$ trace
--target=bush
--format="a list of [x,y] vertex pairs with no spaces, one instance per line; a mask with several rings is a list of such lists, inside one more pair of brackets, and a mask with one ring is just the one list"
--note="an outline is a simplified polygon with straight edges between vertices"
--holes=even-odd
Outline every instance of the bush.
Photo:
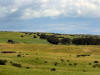
[[55,62],[54,65],[56,66],[60,63],[57,62]]
[[26,69],[30,69],[30,67],[26,67]]
[[51,71],[56,71],[56,68],[52,68]]
[[17,57],[21,57],[20,53],[19,55],[18,53]]
[[1,60],[0,58],[0,65],[6,65],[7,60]]
[[64,63],[64,59],[60,59],[62,63],[63,61]]
[[99,63],[99,61],[94,61],[94,63]]
[[85,70],[83,70],[83,72],[88,72]]
[[16,51],[1,51],[1,53],[16,53]]
[[71,43],[71,39],[67,38],[62,38],[64,39],[61,39],[60,43],[65,45],[66,44],[70,44]]
[[70,60],[67,60],[68,63]]
[[46,61],[44,61],[44,63],[49,63]]
[[36,34],[35,36],[34,34],[33,38],[37,38]]
[[70,64],[69,62],[69,66],[72,66],[71,62]]
[[49,36],[47,39],[48,42],[52,44],[59,44],[59,39],[58,38],[53,36]]
[[16,63],[12,62],[11,63],[12,66],[19,67],[19,68],[22,67],[21,64]]
[[100,64],[96,64],[92,66],[94,67],[92,68],[100,68]]
[[47,35],[43,33],[40,35],[40,39],[47,39]]
[[25,36],[23,35],[19,36],[23,38]]
[[75,66],[79,64],[77,63],[72,64]]
[[92,65],[92,63],[89,63],[89,65]]
[[8,40],[8,43],[15,44],[16,42],[12,40]]

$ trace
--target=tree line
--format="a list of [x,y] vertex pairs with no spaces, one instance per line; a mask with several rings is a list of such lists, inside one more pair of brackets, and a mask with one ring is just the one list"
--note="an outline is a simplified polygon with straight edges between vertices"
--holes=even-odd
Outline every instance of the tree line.
[[40,37],[40,39],[46,39],[49,43],[53,44],[57,44],[55,45],[59,44],[68,45],[72,44],[79,45],[100,45],[100,38],[91,36],[89,37],[82,37],[78,38],[80,37],[72,39],[63,37],[64,38],[60,38],[55,35],[51,35],[41,34]]

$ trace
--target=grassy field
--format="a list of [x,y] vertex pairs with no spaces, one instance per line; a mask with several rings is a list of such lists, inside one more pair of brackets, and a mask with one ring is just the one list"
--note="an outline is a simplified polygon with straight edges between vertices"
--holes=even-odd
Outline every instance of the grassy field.
[[[36,34],[28,35],[29,34],[25,35],[24,33],[14,32],[0,32],[0,60],[7,60],[7,61],[6,65],[0,65],[0,75],[100,75],[100,46],[92,45],[86,46],[85,44],[84,46],[80,45],[77,46],[73,45],[53,45],[49,44],[46,40],[42,40],[38,38],[40,37],[34,39],[32,36]],[[19,43],[13,44],[7,43],[7,40],[10,39],[17,41]],[[13,51],[16,53],[1,53],[4,51]],[[13,63],[19,64],[22,66],[17,66],[12,64]],[[90,55],[88,56],[83,56],[77,57],[77,55]],[[24,35],[24,37],[19,37],[22,35]]]
[[[0,42],[3,43],[7,43],[7,39],[8,41],[10,39],[15,41],[19,43],[25,43],[29,44],[27,43],[40,44],[46,44],[49,43],[45,40],[40,40],[39,37],[38,37],[34,39],[33,36],[34,35],[36,34],[31,34],[31,35],[23,33],[17,32],[0,32]],[[21,37],[22,34],[24,37]]]

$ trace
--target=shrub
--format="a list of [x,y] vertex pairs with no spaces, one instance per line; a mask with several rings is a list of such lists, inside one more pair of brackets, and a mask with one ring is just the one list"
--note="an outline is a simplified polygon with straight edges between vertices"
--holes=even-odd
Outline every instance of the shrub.
[[100,64],[96,64],[92,66],[94,67],[92,68],[100,68]]
[[0,58],[0,65],[6,65],[7,60],[1,60]]
[[86,57],[91,55],[86,55],[82,54],[84,55],[77,55],[77,57]]
[[30,69],[30,67],[26,67],[26,69]]
[[72,66],[71,62],[70,64],[69,62],[69,66]]
[[67,38],[62,38],[64,39],[61,39],[60,43],[65,45],[66,44],[70,44],[71,43],[71,39]]
[[67,60],[68,63],[70,60]]
[[62,63],[63,61],[64,63],[64,59],[60,59]]
[[85,70],[83,70],[83,72],[88,72]]
[[46,61],[44,61],[44,63],[49,63]]
[[92,65],[92,63],[89,63],[89,65]]
[[19,36],[22,37],[24,37],[24,35]]
[[94,63],[99,63],[99,61],[94,61]]
[[11,63],[12,66],[19,67],[19,68],[22,67],[21,64],[16,63],[12,62]]
[[56,68],[51,68],[51,71],[56,71]]
[[96,65],[91,66],[94,68],[96,68]]
[[57,66],[58,64],[58,62],[55,62],[54,65]]
[[34,34],[33,38],[37,38],[36,34],[35,36]]
[[16,53],[16,51],[1,51],[1,53]]
[[72,64],[75,66],[79,64],[77,63]]
[[21,57],[20,53],[19,55],[18,53],[17,57]]
[[16,42],[12,40],[8,40],[8,43],[15,44]]
[[30,54],[25,54],[28,55]]

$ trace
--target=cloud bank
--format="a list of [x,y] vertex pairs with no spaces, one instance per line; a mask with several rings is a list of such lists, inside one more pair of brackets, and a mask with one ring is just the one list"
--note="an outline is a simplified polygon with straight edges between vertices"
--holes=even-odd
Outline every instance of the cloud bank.
[[17,12],[18,13],[19,11],[19,15],[15,15],[18,16],[19,16],[20,19],[28,19],[37,18],[48,17],[53,18],[62,16],[60,17],[85,17],[100,18],[100,13],[99,15],[100,9],[100,0],[0,0],[0,17],[5,17],[13,14]]

